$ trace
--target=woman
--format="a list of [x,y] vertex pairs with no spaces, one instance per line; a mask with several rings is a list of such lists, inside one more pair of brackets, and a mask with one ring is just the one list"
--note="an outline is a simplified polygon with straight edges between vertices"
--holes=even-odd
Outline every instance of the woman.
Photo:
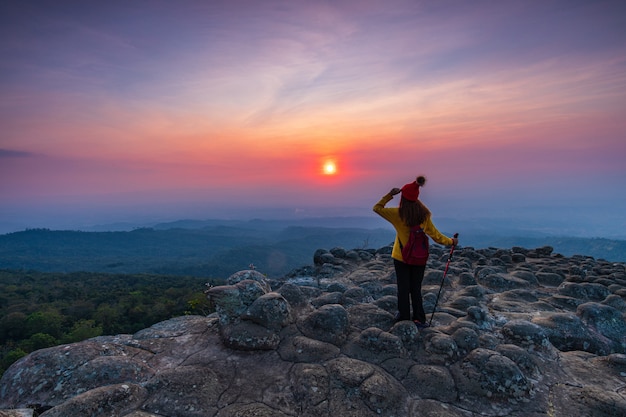
[[[420,225],[426,234],[432,238],[437,243],[448,246],[458,244],[458,239],[447,237],[438,231],[431,220],[431,214],[427,207],[418,200],[419,194],[419,188],[425,184],[426,180],[425,176],[419,176],[414,182],[404,185],[402,189],[396,188],[391,189],[373,208],[374,211],[393,225],[396,231],[396,235],[392,252],[397,281],[398,312],[396,316],[396,321],[412,319],[418,328],[428,327],[422,301],[421,287],[425,270],[425,265],[410,265],[404,262],[402,255],[401,242],[407,243],[412,226]],[[394,195],[401,193],[399,208],[386,208],[385,205],[392,200]],[[413,313],[411,317],[409,300],[412,303]]]

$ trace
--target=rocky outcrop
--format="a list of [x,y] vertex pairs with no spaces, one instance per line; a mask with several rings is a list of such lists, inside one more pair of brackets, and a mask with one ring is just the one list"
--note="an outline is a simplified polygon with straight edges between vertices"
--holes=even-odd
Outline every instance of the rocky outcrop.
[[443,273],[448,256],[447,250],[434,244],[423,286],[425,311],[433,310],[442,281],[443,287],[431,328],[419,329],[410,321],[394,322],[396,286],[389,246],[376,250],[317,250],[313,263],[280,279],[269,279],[257,271],[242,271],[230,277],[226,285],[207,290],[217,312],[209,316],[180,316],[131,335],[106,336],[34,352],[11,366],[0,382],[0,416],[124,416],[128,417],[343,416],[621,416],[626,414],[626,265],[581,256],[565,257],[553,253],[552,248],[456,249],[445,280]]

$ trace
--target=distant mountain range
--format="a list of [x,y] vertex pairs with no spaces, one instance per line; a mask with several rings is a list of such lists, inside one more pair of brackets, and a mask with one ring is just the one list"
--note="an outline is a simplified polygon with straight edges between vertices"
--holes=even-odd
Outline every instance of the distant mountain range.
[[[379,248],[393,242],[395,232],[387,223],[375,217],[338,217],[301,219],[288,222],[277,220],[183,220],[124,231],[59,231],[44,229],[34,229],[0,235],[0,269],[64,272],[85,271],[115,273],[154,273],[167,275],[224,278],[239,270],[246,269],[252,264],[261,272],[271,277],[282,276],[294,269],[312,264],[315,249],[341,247],[346,249],[363,248]],[[626,240],[615,240],[598,238],[560,237],[536,231],[504,230],[497,232],[471,224],[458,223],[442,220],[439,225],[442,232],[450,235],[459,231],[462,246],[510,248],[514,246],[533,248],[549,245],[564,256],[583,255],[619,262],[626,262]]]

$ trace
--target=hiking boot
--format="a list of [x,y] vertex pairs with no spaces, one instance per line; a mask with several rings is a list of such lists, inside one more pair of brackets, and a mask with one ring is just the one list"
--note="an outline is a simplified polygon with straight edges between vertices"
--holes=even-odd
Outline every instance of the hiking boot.
[[414,323],[418,329],[426,328],[430,327],[430,324],[426,323],[423,323],[418,320],[413,320]]

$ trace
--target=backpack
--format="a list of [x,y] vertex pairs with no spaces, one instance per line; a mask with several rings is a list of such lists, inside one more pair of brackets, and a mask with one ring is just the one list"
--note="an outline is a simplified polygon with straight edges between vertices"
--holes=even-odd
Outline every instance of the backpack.
[[426,265],[429,255],[429,240],[423,229],[419,225],[411,227],[409,237],[407,244],[404,247],[398,238],[402,252],[402,255],[404,262],[410,265]]

